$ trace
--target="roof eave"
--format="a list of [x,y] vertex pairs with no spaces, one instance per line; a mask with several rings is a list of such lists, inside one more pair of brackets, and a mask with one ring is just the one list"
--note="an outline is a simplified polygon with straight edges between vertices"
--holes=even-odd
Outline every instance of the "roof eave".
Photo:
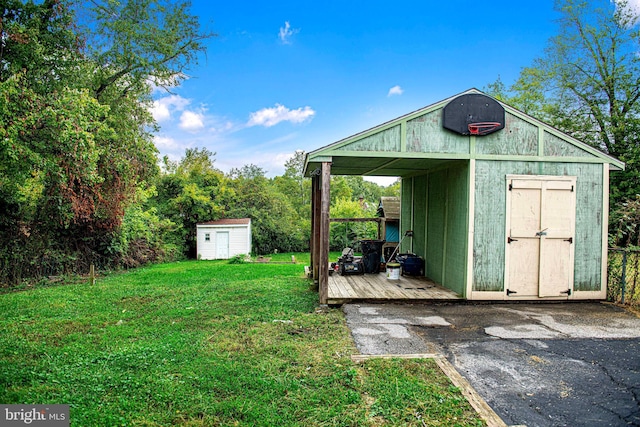
[[[317,165],[319,163],[332,161],[332,155],[339,148],[398,125],[414,118],[442,108],[452,100],[459,96],[467,94],[480,94],[489,96],[475,88],[472,88],[452,96],[381,124],[342,139],[330,144],[307,153],[305,157],[303,176],[309,176],[313,172],[309,169],[311,164]],[[526,121],[530,122],[580,148],[601,159],[604,163],[608,163],[611,171],[620,171],[625,169],[625,163],[597,149],[592,147],[549,125],[501,101],[496,100],[510,113]]]

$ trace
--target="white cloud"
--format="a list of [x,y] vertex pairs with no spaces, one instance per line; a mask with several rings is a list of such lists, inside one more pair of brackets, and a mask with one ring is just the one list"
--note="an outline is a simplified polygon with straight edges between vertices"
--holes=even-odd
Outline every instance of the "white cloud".
[[154,142],[156,147],[161,151],[170,151],[175,150],[181,148],[180,144],[177,143],[173,138],[165,136],[158,135],[154,135]]
[[180,111],[184,109],[191,101],[178,95],[171,95],[166,97],[155,100],[151,109],[151,112],[154,118],[158,122],[165,121],[171,119],[171,111]]
[[276,106],[271,108],[264,108],[258,111],[251,113],[247,126],[258,126],[271,127],[283,121],[288,121],[294,123],[300,123],[312,118],[315,114],[315,111],[308,106],[294,110],[291,110],[284,106],[276,103]]
[[388,94],[387,96],[390,97],[396,95],[403,95],[401,94],[405,91],[398,85],[396,85],[389,89]]
[[254,163],[261,167],[265,170],[268,177],[273,177],[284,174],[284,164],[292,157],[292,153],[264,153],[260,158],[256,158]]
[[151,112],[156,122],[160,122],[168,120],[170,117],[170,112],[168,106],[156,100],[153,103],[151,110]]
[[186,110],[181,114],[179,126],[181,129],[189,131],[197,131],[204,128],[204,118],[203,114],[197,113],[192,111]]
[[233,132],[238,126],[232,122],[228,120],[219,119],[218,120],[214,118],[215,123],[209,129],[210,132],[218,134]]
[[290,40],[293,35],[298,33],[301,30],[297,29],[291,29],[291,27],[289,21],[285,21],[285,25],[284,27],[280,27],[279,33],[279,37],[282,43],[285,44],[291,44]]

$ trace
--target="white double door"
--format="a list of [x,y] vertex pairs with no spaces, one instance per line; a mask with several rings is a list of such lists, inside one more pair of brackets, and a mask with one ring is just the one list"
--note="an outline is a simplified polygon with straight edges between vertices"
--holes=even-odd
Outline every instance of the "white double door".
[[507,230],[505,290],[509,298],[532,297],[567,297],[571,295],[573,284],[576,195],[576,177],[529,176],[507,176]]

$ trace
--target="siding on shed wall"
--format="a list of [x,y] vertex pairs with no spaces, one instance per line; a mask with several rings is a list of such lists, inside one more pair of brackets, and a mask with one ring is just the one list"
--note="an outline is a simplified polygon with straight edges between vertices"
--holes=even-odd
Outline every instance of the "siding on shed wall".
[[599,291],[602,286],[602,252],[603,238],[602,234],[603,226],[603,165],[599,164],[563,163],[546,164],[546,175],[558,175],[577,176],[576,189],[576,224],[574,242],[575,246],[574,291]]
[[476,165],[475,196],[474,229],[473,268],[474,281],[473,279],[473,291],[502,291],[504,286],[504,269],[505,259],[504,255],[506,208],[505,177],[507,173],[516,173],[505,167],[509,167],[512,162],[503,162],[483,161],[477,160]]
[[445,279],[443,284],[448,288],[464,296],[466,288],[466,274],[468,219],[468,177],[469,169],[467,163],[458,167],[449,169],[447,178],[448,188],[446,245],[445,264]]
[[545,131],[543,136],[544,146],[544,156],[571,157],[592,157],[592,154],[578,147],[568,143],[557,136]]
[[505,127],[500,131],[479,138],[476,144],[476,154],[482,154],[511,155],[528,155],[533,156],[538,154],[538,127],[515,116],[509,113],[505,113]]
[[240,254],[246,254],[250,253],[250,249],[248,246],[248,241],[249,241],[247,228],[233,228],[230,230],[229,241],[229,249],[231,257]]
[[506,174],[577,176],[576,201],[575,262],[574,291],[597,291],[601,289],[602,243],[602,226],[603,164],[556,163],[547,162],[486,161],[478,160],[476,164],[475,209],[474,215],[473,284],[473,291],[504,291],[504,274],[506,234]]
[[443,281],[444,277],[444,269],[443,267],[444,259],[446,224],[447,198],[447,193],[446,182],[448,173],[446,169],[441,171],[430,174],[428,189],[429,195],[429,210],[427,220],[427,233],[429,237],[429,244],[427,248],[425,274],[435,281],[444,285]]
[[[466,154],[470,152],[470,138],[442,129],[442,110],[437,110],[407,121],[407,152]],[[528,155],[533,156],[538,154],[538,127],[509,113],[505,113],[505,128],[499,132],[484,136],[476,146],[476,154],[515,155]]]
[[400,143],[401,139],[400,134],[401,131],[400,124],[391,128],[364,138],[358,141],[339,148],[339,151],[367,151],[390,152],[396,152],[400,151]]
[[[468,164],[464,162],[453,167],[433,172],[425,175],[403,180],[403,188],[412,188],[413,222],[406,226],[414,231],[413,244],[413,252],[425,258],[425,275],[446,287],[464,296],[466,280],[468,201]],[[403,215],[409,214],[403,208]]]
[[407,130],[406,135],[408,152],[431,153],[448,153],[469,154],[469,137],[467,137],[444,130],[442,126],[442,114],[441,110],[437,110],[407,121]]
[[427,174],[423,176],[415,177],[413,180],[414,192],[414,202],[413,215],[414,219],[412,227],[414,234],[415,235],[411,238],[413,246],[413,252],[418,255],[424,257],[426,256],[427,240],[428,239],[427,232],[427,206],[428,184],[429,178]]
[[[212,259],[212,257],[215,257],[215,246],[211,245],[215,242],[215,234],[213,230],[197,227],[197,254],[198,258],[203,259]],[[210,241],[208,242],[205,241],[205,234],[210,234]]]

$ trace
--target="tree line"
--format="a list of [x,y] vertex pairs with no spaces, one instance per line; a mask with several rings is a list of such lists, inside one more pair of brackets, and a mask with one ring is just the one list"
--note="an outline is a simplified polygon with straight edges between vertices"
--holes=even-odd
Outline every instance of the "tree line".
[[[253,250],[258,255],[269,254],[277,251],[292,252],[308,251],[309,247],[311,227],[311,180],[303,176],[305,153],[299,150],[286,162],[284,175],[268,178],[264,169],[252,164],[233,169],[226,174],[215,168],[215,154],[205,148],[186,149],[185,156],[178,162],[172,162],[164,157],[162,170],[147,204],[152,209],[157,221],[168,220],[176,228],[169,234],[176,249],[184,251],[181,255],[196,258],[196,223],[223,218],[252,218]],[[331,216],[353,218],[376,217],[379,198],[385,196],[399,196],[400,182],[386,188],[367,181],[359,176],[333,176],[331,184]],[[343,238],[344,229],[336,225],[333,228],[332,249],[338,249],[358,238],[374,238],[377,231],[367,227],[352,227],[348,241]]]

